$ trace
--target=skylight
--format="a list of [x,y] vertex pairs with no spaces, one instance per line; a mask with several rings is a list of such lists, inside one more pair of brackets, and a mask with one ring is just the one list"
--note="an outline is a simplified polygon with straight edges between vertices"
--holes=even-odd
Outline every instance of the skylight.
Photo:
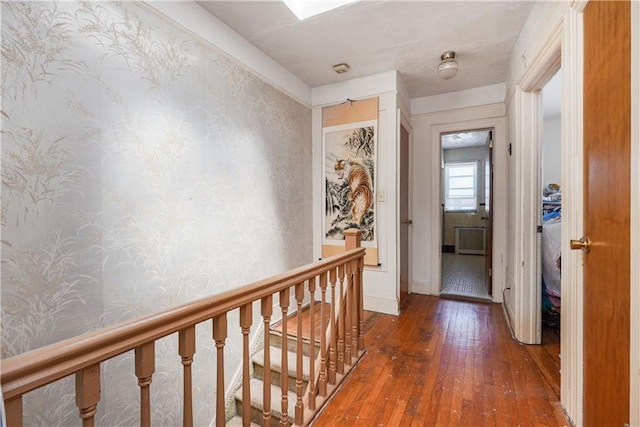
[[347,4],[352,3],[359,0],[282,0],[285,5],[301,20],[335,9]]

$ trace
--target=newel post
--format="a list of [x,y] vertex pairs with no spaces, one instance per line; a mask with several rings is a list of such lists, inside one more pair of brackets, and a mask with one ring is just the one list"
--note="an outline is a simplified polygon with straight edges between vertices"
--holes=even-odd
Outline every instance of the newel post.
[[361,237],[362,231],[358,229],[354,229],[350,229],[344,230],[345,242],[345,250],[349,250],[361,247]]
[[[354,264],[353,270],[352,268],[354,285],[353,287],[352,302],[354,310],[352,310],[352,339],[356,345],[352,347],[352,356],[357,355],[356,347],[358,351],[364,349],[364,335],[363,322],[364,318],[363,293],[363,273],[364,258],[360,258]],[[362,231],[358,229],[348,229],[344,231],[345,241],[345,250],[355,249],[361,247],[361,239]]]

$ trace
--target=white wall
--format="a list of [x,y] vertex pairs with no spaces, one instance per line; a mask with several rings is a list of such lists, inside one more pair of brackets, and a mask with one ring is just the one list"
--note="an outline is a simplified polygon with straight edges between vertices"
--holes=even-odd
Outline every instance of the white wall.
[[[1,91],[3,95],[2,134],[2,217],[15,219],[2,222],[2,357],[9,357],[80,334],[239,287],[312,261],[311,109],[222,56],[217,50],[140,2],[14,2],[2,4],[3,57]],[[104,424],[135,425],[138,413],[132,351],[103,363],[105,378],[99,416]],[[177,425],[181,416],[181,374],[174,335],[157,341],[152,412],[157,425]],[[25,396],[26,424],[67,425],[78,423],[71,377]],[[213,417],[215,374],[209,359],[215,354],[209,321],[197,326],[198,350],[193,361],[195,424],[207,425]],[[230,379],[240,360],[242,341],[235,312],[229,315],[229,338],[226,343],[225,377]],[[48,49],[46,55],[24,48],[27,27],[30,41]],[[253,333],[261,326],[255,310]],[[48,16],[46,20],[31,21],[31,16]]]
[[307,106],[311,106],[311,88],[304,82],[288,70],[283,67],[202,7],[194,1],[154,1],[144,0],[147,6],[164,15],[164,18],[180,25],[187,31],[211,44],[230,60],[244,68],[255,76],[292,97]]
[[561,184],[561,117],[557,115],[555,116],[544,116],[543,121],[542,156],[542,177],[541,186],[543,187],[551,183]]
[[399,202],[397,185],[398,141],[397,137],[398,121],[398,113],[397,72],[392,72],[315,88],[312,91],[313,107],[312,116],[313,164],[313,190],[314,258],[320,258],[322,245],[322,171],[322,107],[341,103],[348,99],[362,99],[379,96],[378,149],[376,188],[377,193],[384,192],[384,202],[376,201],[379,267],[365,266],[364,273],[364,309],[393,314],[399,314],[398,299],[398,263],[397,259],[398,217],[397,207]]

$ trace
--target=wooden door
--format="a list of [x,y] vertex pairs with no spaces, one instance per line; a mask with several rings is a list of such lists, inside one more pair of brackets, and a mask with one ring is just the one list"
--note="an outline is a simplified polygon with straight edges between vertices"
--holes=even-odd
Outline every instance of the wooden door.
[[630,91],[630,1],[589,1],[584,12],[584,231],[591,240],[591,251],[584,256],[584,426],[622,426],[629,421],[630,329],[630,154],[631,126]]
[[409,292],[409,228],[412,222],[409,215],[409,134],[405,128],[401,126],[400,133],[400,222],[400,306],[402,307]]
[[492,296],[492,258],[493,222],[492,222],[493,206],[493,131],[489,131],[488,152],[488,156],[485,168],[486,168],[485,177],[488,181],[485,185],[485,228],[486,243],[485,252],[485,284],[488,295]]

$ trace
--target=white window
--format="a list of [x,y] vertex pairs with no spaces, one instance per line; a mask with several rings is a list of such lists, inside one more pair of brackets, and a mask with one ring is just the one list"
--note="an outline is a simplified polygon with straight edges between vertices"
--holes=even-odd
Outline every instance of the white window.
[[476,212],[478,209],[478,181],[477,174],[478,166],[477,162],[465,162],[463,163],[449,163],[445,164],[445,211],[468,211]]

